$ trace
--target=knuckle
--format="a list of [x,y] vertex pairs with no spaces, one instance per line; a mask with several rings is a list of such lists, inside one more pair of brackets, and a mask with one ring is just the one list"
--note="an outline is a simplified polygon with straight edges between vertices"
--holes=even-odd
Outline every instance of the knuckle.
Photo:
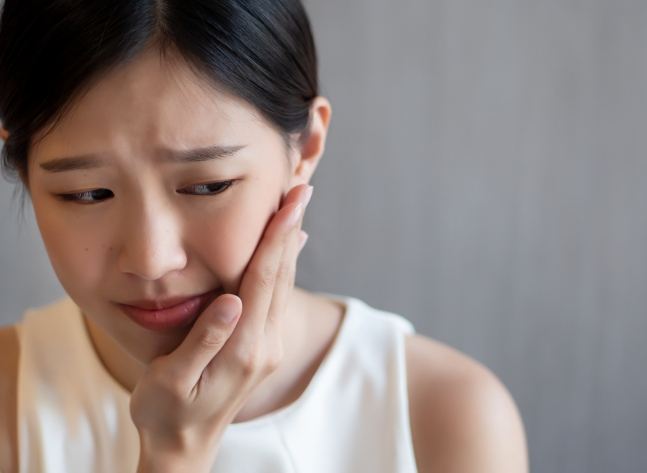
[[267,289],[273,288],[277,277],[277,273],[275,269],[267,265],[263,265],[256,269],[255,275],[258,283],[262,288]]
[[288,280],[291,274],[291,268],[290,266],[286,261],[279,266],[277,273],[277,276],[276,276],[278,280]]
[[225,342],[227,338],[226,334],[221,330],[214,327],[207,327],[201,334],[198,339],[198,343],[200,347],[208,350],[216,348],[220,348]]
[[166,393],[166,395],[178,401],[182,400],[185,395],[184,388],[179,378],[171,373],[160,363],[155,360],[153,360],[149,366],[149,372],[151,380],[156,389]]
[[268,371],[271,372],[275,371],[279,366],[283,359],[283,355],[282,350],[274,350],[269,356],[268,354],[266,365]]
[[170,398],[179,404],[184,401],[186,397],[186,393],[183,386],[176,380],[168,379],[164,385],[164,390]]
[[263,363],[263,354],[257,347],[249,347],[238,351],[236,356],[240,367],[245,376],[251,376],[260,371]]

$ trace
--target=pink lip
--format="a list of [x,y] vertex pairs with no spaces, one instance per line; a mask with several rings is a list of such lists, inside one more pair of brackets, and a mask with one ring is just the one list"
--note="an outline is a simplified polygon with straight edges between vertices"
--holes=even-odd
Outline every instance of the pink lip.
[[[183,298],[167,299],[163,301],[139,301],[135,302],[138,306],[127,304],[117,304],[124,313],[132,320],[141,326],[156,331],[164,331],[187,326],[194,322],[197,317],[208,305],[213,299],[215,295],[215,290],[204,294],[187,298]],[[142,306],[151,308],[142,308]]]
[[147,300],[143,300],[130,301],[122,304],[146,310],[153,310],[166,309],[187,301],[191,300],[197,297],[200,297],[200,295],[193,296],[181,296],[164,299]]

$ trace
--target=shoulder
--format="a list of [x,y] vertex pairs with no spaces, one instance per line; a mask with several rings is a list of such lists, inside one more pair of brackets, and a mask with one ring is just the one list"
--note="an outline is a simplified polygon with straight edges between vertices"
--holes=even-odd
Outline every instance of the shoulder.
[[480,363],[455,349],[433,339],[414,334],[406,338],[406,356],[411,425],[415,453],[419,473],[469,473],[473,472],[524,473],[528,471],[526,442],[523,424],[515,402],[506,388],[494,374]]
[[14,325],[0,327],[0,471],[17,471],[17,465],[17,414],[16,407],[17,395],[17,375],[19,351],[19,344],[18,333]]

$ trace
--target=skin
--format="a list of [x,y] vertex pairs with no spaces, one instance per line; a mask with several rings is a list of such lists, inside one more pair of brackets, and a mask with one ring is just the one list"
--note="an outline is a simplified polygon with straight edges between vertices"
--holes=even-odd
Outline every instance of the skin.
[[[216,289],[221,293],[239,294],[251,262],[286,248],[285,264],[294,265],[298,247],[295,230],[284,242],[272,225],[280,226],[280,208],[303,197],[297,187],[308,183],[322,155],[331,112],[329,102],[321,96],[314,101],[308,139],[289,151],[278,132],[249,105],[241,100],[208,86],[180,61],[162,60],[152,51],[102,77],[30,150],[28,173],[30,193],[38,226],[54,269],[63,287],[80,307],[98,355],[114,379],[135,394],[153,364],[189,342],[189,328],[166,334],[148,331],[126,318],[113,303],[151,297],[197,294]],[[519,413],[507,390],[486,368],[449,347],[423,336],[408,336],[405,345],[412,435],[420,473],[527,472],[527,459],[524,433]],[[242,421],[269,412],[298,397],[328,349],[341,320],[341,307],[298,288],[285,292],[277,343],[283,350],[280,363],[246,389],[246,395],[228,421]],[[245,146],[235,156],[215,162],[156,164],[157,149],[183,149],[214,145]],[[39,166],[58,156],[105,152],[106,168],[51,174]],[[115,196],[101,203],[85,205],[61,201],[57,194],[109,188]],[[229,189],[215,196],[194,196],[175,192],[195,184],[235,179],[239,180]],[[13,383],[0,383],[0,392],[9,400],[0,399],[0,414],[11,411]],[[245,309],[236,327],[219,329],[241,345]],[[16,336],[7,330],[0,331],[0,346],[16,346]],[[11,378],[16,356],[6,356],[0,370]],[[257,255],[268,230],[272,241],[264,255]],[[158,464],[142,462],[140,471],[161,471]],[[207,471],[210,457],[189,471]],[[211,347],[214,353],[223,350],[222,342]],[[253,317],[267,318],[267,307]],[[159,456],[155,459],[169,466],[169,459]],[[291,274],[281,284],[290,286]],[[149,384],[163,383],[160,376]]]
[[[232,96],[210,89],[183,64],[161,62],[154,51],[102,78],[31,151],[29,167],[30,193],[38,226],[53,267],[63,287],[81,308],[102,359],[119,382],[131,391],[146,365],[155,357],[172,351],[186,335],[187,329],[162,335],[143,328],[124,316],[114,303],[166,295],[193,295],[217,289],[219,293],[236,293],[245,269],[271,216],[277,211],[284,195],[294,186],[308,182],[323,148],[312,155],[298,156],[300,150],[293,151],[288,160],[283,139],[250,105]],[[246,146],[232,157],[216,162],[157,164],[156,149],[186,149],[212,145]],[[100,152],[108,154],[105,168],[57,173],[45,172],[39,164],[61,156]],[[117,197],[88,205],[61,201],[56,194],[107,188]],[[179,194],[175,191],[197,184],[237,179],[227,191],[211,196]],[[325,99],[319,99],[318,139],[323,142],[330,109]],[[286,318],[290,320],[302,309],[296,300]]]
[[[239,294],[245,285],[243,277],[268,223],[280,208],[289,191],[309,180],[322,153],[331,108],[324,98],[315,99],[309,137],[300,147],[287,148],[282,136],[252,106],[201,81],[180,59],[162,60],[154,50],[104,76],[64,114],[54,127],[37,136],[29,156],[29,189],[38,226],[53,267],[63,287],[81,309],[99,357],[113,377],[129,391],[134,391],[153,360],[173,352],[187,336],[191,326],[162,334],[145,329],[124,316],[116,304],[138,299],[200,294],[208,292]],[[310,299],[302,290],[291,294],[279,287],[283,294],[279,306],[256,308],[258,296],[247,293],[244,301],[250,308],[244,322],[249,326],[259,310],[265,317],[279,311],[285,330],[275,331],[279,341],[275,351],[293,361],[302,347],[304,320]],[[265,378],[256,375],[254,385],[263,380],[263,387],[252,392],[234,420],[242,420],[268,404],[267,392],[280,391],[286,374],[293,370],[289,360]],[[162,150],[182,150],[216,145],[241,148],[226,159],[187,163],[159,163]],[[53,173],[44,168],[55,159],[90,153],[103,155],[104,167]],[[109,189],[108,198],[101,201],[101,194],[77,196],[91,201],[87,204],[60,199],[62,194],[78,193],[95,189]],[[233,180],[233,185],[214,195],[193,195],[210,191],[194,185]],[[239,330],[237,345],[247,347],[260,343],[250,327]],[[135,419],[148,427],[151,423],[138,413]],[[290,246],[298,246],[296,237]]]

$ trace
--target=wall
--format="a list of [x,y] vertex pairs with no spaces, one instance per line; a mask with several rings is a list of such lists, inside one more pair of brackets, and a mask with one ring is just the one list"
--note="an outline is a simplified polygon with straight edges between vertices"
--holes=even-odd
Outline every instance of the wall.
[[[419,332],[455,346],[486,364],[505,382],[518,403],[526,424],[533,472],[632,473],[647,470],[647,376],[647,317],[647,180],[647,90],[647,2],[626,0],[586,1],[369,0],[307,0],[320,50],[323,91],[333,102],[334,114],[328,146],[314,181],[314,196],[304,225],[311,237],[301,257],[298,284],[309,289],[356,295],[375,306],[401,313],[413,321]],[[16,321],[23,310],[61,294],[28,211],[25,224],[17,224],[17,209],[9,207],[10,185],[0,183],[0,293],[3,303],[1,324]]]

